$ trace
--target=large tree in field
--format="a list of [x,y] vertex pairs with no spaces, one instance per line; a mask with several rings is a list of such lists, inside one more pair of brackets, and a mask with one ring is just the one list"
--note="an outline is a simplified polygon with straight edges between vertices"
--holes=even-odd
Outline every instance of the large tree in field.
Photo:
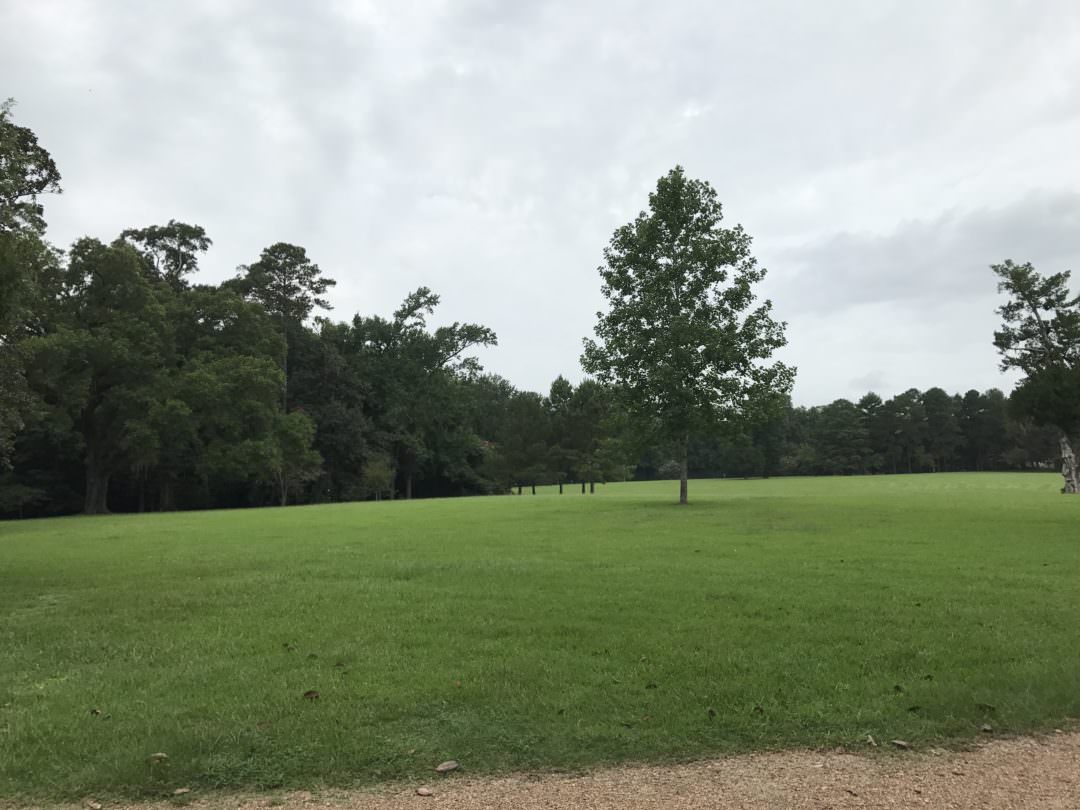
[[793,385],[794,369],[770,359],[775,350],[785,345],[784,324],[773,319],[769,300],[757,303],[754,287],[766,274],[750,253],[751,239],[740,226],[722,227],[722,207],[710,183],[689,178],[679,166],[660,179],[649,197],[649,210],[616,231],[604,253],[602,293],[610,304],[608,313],[598,313],[597,340],[586,340],[581,364],[600,381],[616,386],[638,423],[675,448],[681,460],[680,503],[687,503],[687,448],[690,434],[706,434],[751,423],[780,406]]
[[1072,443],[1080,429],[1080,297],[1070,291],[1070,272],[1062,272],[1042,277],[1029,262],[1020,265],[1009,260],[991,267],[999,279],[998,290],[1010,297],[998,310],[1003,320],[1002,328],[994,333],[994,343],[1002,356],[1001,369],[1017,368],[1025,375],[1012,397],[1014,408],[1040,425],[1048,425],[1058,429],[1064,481],[1063,492],[1073,494],[1080,492],[1080,474]]

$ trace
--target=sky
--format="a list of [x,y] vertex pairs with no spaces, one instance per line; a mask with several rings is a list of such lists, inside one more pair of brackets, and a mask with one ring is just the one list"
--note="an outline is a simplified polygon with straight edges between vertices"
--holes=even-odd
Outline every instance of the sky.
[[415,287],[429,286],[443,298],[434,322],[475,321],[495,329],[500,344],[479,354],[486,368],[522,387],[544,392],[557,374],[580,380],[580,349],[603,305],[598,268],[612,232],[641,212],[657,179],[677,164],[716,187],[728,224],[743,224],[768,275],[760,288],[789,328],[782,359],[799,367],[793,400],[806,405],[939,385],[951,391],[1011,387],[1016,378],[1000,372],[992,340],[1000,300],[989,265],[1004,260],[1031,261],[1044,273],[1080,267],[1080,5],[1071,0],[752,1],[674,0],[670,2],[450,0],[175,2],[8,0],[0,4],[0,96],[16,98],[15,121],[36,131],[63,174],[64,194],[46,201],[51,240],[64,247],[83,234],[111,240],[123,229],[178,220],[203,225],[214,243],[197,280],[222,281],[278,240],[300,244],[336,283],[329,317],[391,313]]

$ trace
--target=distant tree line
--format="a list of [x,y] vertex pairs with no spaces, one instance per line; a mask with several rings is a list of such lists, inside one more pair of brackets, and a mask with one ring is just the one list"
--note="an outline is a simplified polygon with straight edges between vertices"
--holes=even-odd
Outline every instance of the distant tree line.
[[[854,403],[843,398],[827,405],[810,407],[786,407],[782,415],[745,433],[721,438],[698,438],[691,443],[690,466],[692,474],[699,477],[797,475],[854,475],[965,471],[1048,470],[1056,463],[1058,438],[1054,428],[1035,426],[1030,420],[1014,416],[1009,400],[999,389],[950,395],[936,386],[924,392],[912,389],[885,400],[870,392]],[[663,467],[663,456],[646,456],[635,471],[639,477],[673,477],[673,467]]]
[[[604,343],[588,343],[586,365],[599,376],[576,385],[559,376],[545,395],[519,389],[481,368],[471,350],[497,343],[493,331],[476,323],[428,326],[440,298],[426,287],[412,292],[390,316],[360,315],[341,321],[323,317],[332,281],[297,244],[272,243],[227,281],[214,285],[196,282],[200,261],[213,243],[201,227],[177,221],[126,230],[107,241],[83,237],[62,253],[47,242],[41,196],[60,192],[60,173],[32,131],[14,124],[10,101],[0,110],[0,516],[211,508],[532,491],[538,483],[594,489],[595,483],[630,478],[682,477],[693,476],[755,476],[1045,468],[1055,457],[1056,433],[1011,416],[1007,398],[999,391],[951,396],[939,388],[810,408],[792,407],[786,397],[794,370],[745,363],[745,356],[766,357],[784,338],[764,305],[752,310],[750,284],[760,278],[740,228],[719,230],[719,206],[710,187],[674,171],[661,181],[648,214],[615,233],[604,278],[612,312],[597,330]],[[667,305],[674,321],[688,300],[695,314],[674,331],[649,321]],[[730,323],[745,351],[735,356],[713,338],[716,323]],[[718,379],[729,386],[728,399],[703,417],[702,404]],[[677,357],[683,386],[654,384],[672,367],[663,358]],[[652,409],[663,418],[650,433],[631,414]],[[648,373],[654,382],[629,396],[625,380]],[[702,233],[683,245],[683,221],[701,224]],[[722,295],[714,292],[730,272],[735,283]],[[696,278],[679,269],[681,261],[700,269]]]

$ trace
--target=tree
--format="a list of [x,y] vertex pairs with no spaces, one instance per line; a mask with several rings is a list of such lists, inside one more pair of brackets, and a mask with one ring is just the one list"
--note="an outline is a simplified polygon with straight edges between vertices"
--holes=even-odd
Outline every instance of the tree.
[[1058,430],[1065,493],[1080,494],[1080,472],[1071,442],[1080,428],[1080,298],[1070,291],[1070,272],[1061,272],[1046,276],[1039,275],[1030,263],[1018,265],[1010,260],[990,267],[998,277],[998,291],[1010,297],[997,311],[1003,318],[1002,328],[994,333],[994,344],[1001,355],[1001,370],[1016,368],[1025,374],[1013,396],[1014,406],[1038,424],[1052,426]]
[[301,485],[318,477],[321,470],[322,457],[311,447],[315,433],[315,425],[309,417],[297,410],[287,414],[280,414],[275,423],[265,466],[271,475],[279,496],[281,506],[287,505],[290,494],[295,493]]
[[846,475],[864,472],[870,455],[869,434],[857,406],[847,399],[839,399],[820,409],[818,429],[820,438],[819,462],[825,473]]
[[649,197],[649,211],[616,230],[604,253],[605,265],[599,269],[610,311],[598,314],[596,341],[586,339],[582,365],[601,382],[615,386],[636,423],[675,447],[682,466],[679,503],[687,503],[687,457],[690,436],[754,421],[779,408],[792,387],[795,370],[779,362],[765,363],[785,343],[784,324],[773,319],[768,299],[755,307],[754,287],[766,274],[750,253],[751,239],[740,226],[723,228],[721,205],[713,188],[706,182],[688,178],[679,166],[660,179]]
[[426,469],[432,478],[448,476],[460,482],[462,477],[472,478],[472,465],[462,456],[472,453],[480,464],[481,446],[479,438],[466,428],[466,416],[458,412],[460,381],[479,375],[479,362],[465,353],[473,347],[496,345],[495,332],[478,324],[456,323],[429,331],[426,320],[439,304],[439,296],[424,286],[409,294],[390,320],[378,316],[353,318],[353,339],[364,356],[363,374],[371,385],[372,420],[378,434],[375,442],[391,454],[406,498],[412,498],[415,477]]
[[132,429],[157,397],[162,374],[166,327],[163,307],[143,274],[141,259],[134,249],[120,241],[108,246],[96,240],[82,239],[73,246],[49,332],[26,340],[28,378],[35,391],[52,405],[52,418],[63,420],[81,439],[86,477],[84,511],[90,515],[108,510],[109,481],[113,475],[126,467],[134,453],[137,435]]
[[286,376],[282,392],[283,408],[288,409],[288,396],[290,335],[300,329],[315,308],[330,309],[330,304],[323,296],[329,288],[336,285],[336,281],[322,276],[320,268],[309,259],[304,248],[286,243],[276,243],[262,250],[259,260],[250,265],[240,267],[235,283],[249,299],[257,302],[278,319],[285,342],[281,366]]
[[384,495],[388,495],[392,492],[395,476],[395,472],[389,457],[380,454],[373,457],[364,464],[361,476],[361,482],[364,494],[374,496],[375,500],[381,501]]
[[140,229],[127,229],[121,233],[121,238],[136,247],[146,258],[153,276],[164,280],[174,287],[179,288],[187,285],[184,277],[198,270],[198,255],[207,251],[212,243],[201,226],[187,224],[170,219],[165,226],[151,226]]
[[922,394],[922,404],[926,422],[926,451],[931,461],[931,469],[936,472],[948,470],[953,466],[956,453],[963,439],[957,415],[958,406],[955,400],[939,387],[932,387]]
[[0,104],[0,232],[32,232],[43,234],[45,230],[43,210],[37,199],[40,194],[60,193],[60,174],[49,152],[39,144],[36,134],[28,128],[15,125],[10,117],[15,102],[10,99]]
[[0,472],[8,467],[15,436],[23,427],[31,408],[32,399],[26,384],[21,353],[18,343],[25,334],[26,323],[40,296],[37,283],[41,275],[58,265],[57,253],[44,242],[45,223],[39,195],[60,192],[60,175],[48,151],[41,146],[32,130],[15,124],[10,116],[15,102],[8,100],[0,104]]

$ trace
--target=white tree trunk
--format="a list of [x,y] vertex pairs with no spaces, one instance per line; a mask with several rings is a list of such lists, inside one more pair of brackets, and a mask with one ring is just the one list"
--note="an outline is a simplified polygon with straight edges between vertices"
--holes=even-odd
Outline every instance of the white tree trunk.
[[1062,474],[1065,480],[1063,492],[1069,494],[1080,494],[1080,469],[1078,469],[1077,460],[1067,436],[1062,432],[1060,439],[1060,444],[1062,460]]

